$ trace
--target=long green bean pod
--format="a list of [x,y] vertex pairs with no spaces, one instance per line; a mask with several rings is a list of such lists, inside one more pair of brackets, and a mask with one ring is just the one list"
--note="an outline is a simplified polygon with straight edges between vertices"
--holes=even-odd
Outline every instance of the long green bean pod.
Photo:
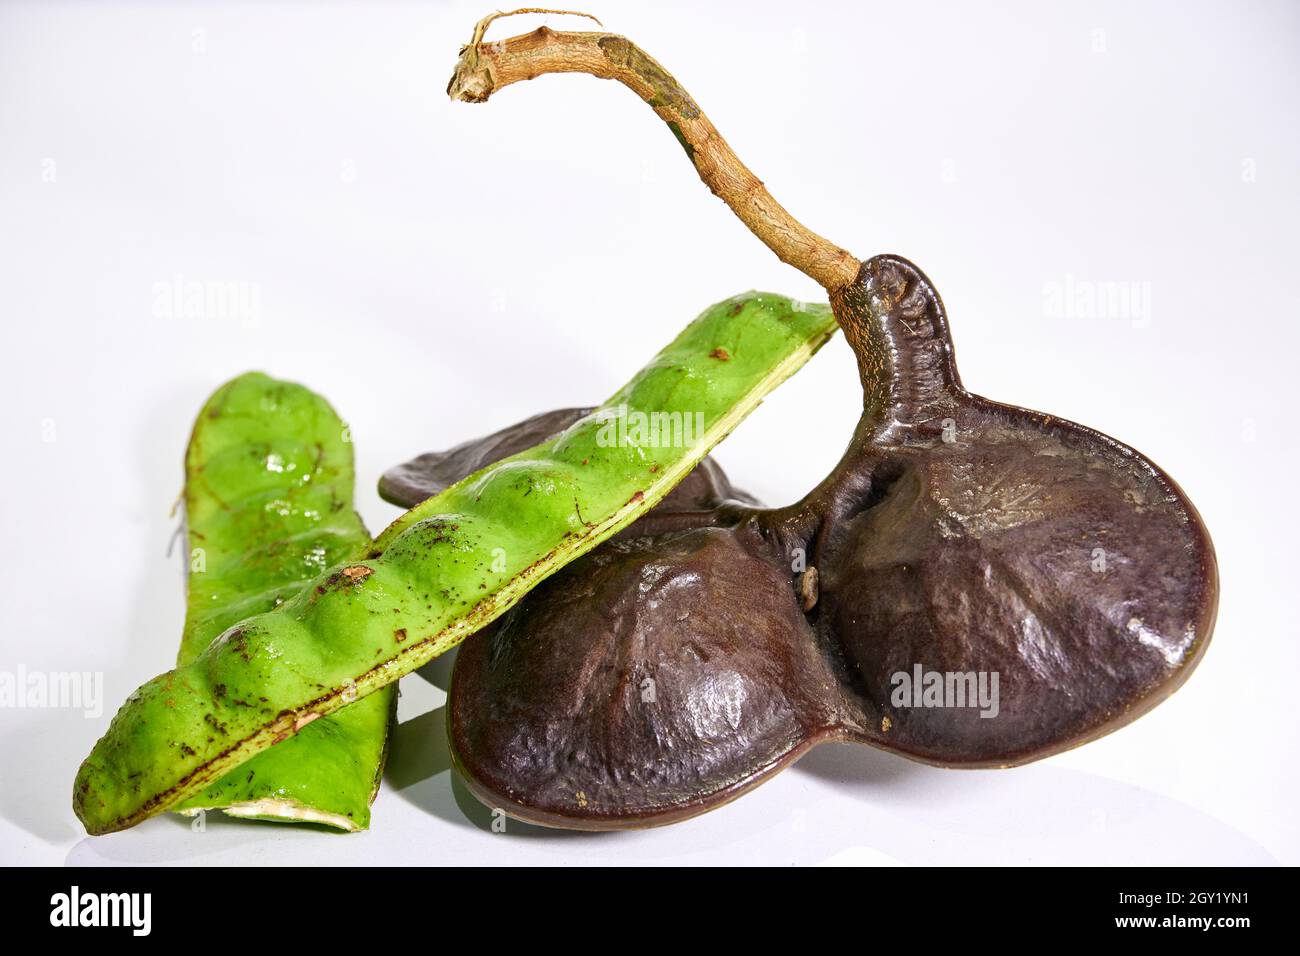
[[[186,456],[185,513],[189,553],[187,612],[178,665],[189,665],[222,633],[241,620],[271,610],[293,597],[326,568],[365,554],[372,541],[353,506],[354,475],[352,446],[346,427],[326,401],[307,388],[250,372],[225,384],[212,395],[196,419]],[[218,809],[237,817],[318,823],[352,831],[366,828],[383,765],[396,688],[391,687],[310,726],[280,746],[264,752],[176,808],[188,814]]]
[[705,311],[628,383],[594,412],[540,445],[484,468],[407,513],[381,534],[366,557],[333,567],[277,609],[248,619],[226,630],[192,662],[150,681],[133,693],[81,767],[74,786],[74,808],[90,834],[122,829],[181,803],[245,762],[335,711],[384,687],[452,647],[518,602],[528,590],[573,559],[587,552],[650,509],[759,403],[764,395],[800,367],[837,329],[828,307],[799,305],[779,296],[751,294],[723,302]]

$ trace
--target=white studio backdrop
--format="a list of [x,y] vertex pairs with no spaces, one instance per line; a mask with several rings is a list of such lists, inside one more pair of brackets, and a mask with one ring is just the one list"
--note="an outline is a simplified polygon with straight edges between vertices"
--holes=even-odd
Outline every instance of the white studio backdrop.
[[[1295,377],[1300,149],[1300,3],[634,3],[600,0],[592,10],[676,74],[778,200],[807,224],[860,256],[893,251],[918,262],[945,296],[966,385],[974,391],[1085,423],[1137,447],[1174,475],[1200,509],[1218,548],[1223,591],[1215,642],[1189,684],[1148,716],[1104,740],[1015,772],[944,772],[859,748],[825,747],[749,796],[707,816],[662,831],[579,837],[511,825],[503,835],[448,771],[438,689],[417,675],[404,680],[398,750],[369,832],[355,837],[212,819],[203,833],[172,817],[104,838],[86,839],[69,807],[74,770],[128,692],[172,662],[184,609],[180,562],[167,554],[187,432],[198,407],[220,382],[255,367],[323,392],[353,426],[361,513],[375,530],[396,515],[372,490],[383,468],[551,407],[600,402],[705,305],[752,287],[817,299],[819,290],[764,249],[700,183],[663,125],[624,88],[579,76],[545,77],[476,106],[449,103],[443,91],[459,47],[487,6],[477,3],[0,3],[0,261],[7,599],[0,610],[0,669],[102,673],[102,710],[0,708],[0,863],[542,862],[1297,863],[1295,516],[1296,427],[1285,397]],[[850,352],[838,338],[748,420],[717,453],[738,484],[773,504],[799,497],[840,457],[861,400]],[[531,16],[493,26],[498,38],[546,24],[582,30],[581,21]],[[191,284],[226,294],[224,306],[187,307]]]

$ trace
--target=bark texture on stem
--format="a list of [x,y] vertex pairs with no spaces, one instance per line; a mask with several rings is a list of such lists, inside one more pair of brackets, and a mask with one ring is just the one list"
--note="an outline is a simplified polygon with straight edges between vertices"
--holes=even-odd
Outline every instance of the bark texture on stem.
[[623,36],[599,32],[558,32],[545,28],[501,41],[483,42],[482,34],[495,15],[479,23],[472,42],[463,49],[447,90],[452,99],[481,103],[502,87],[549,73],[576,72],[621,82],[649,104],[675,135],[705,184],[783,261],[810,276],[833,294],[853,283],[862,264],[856,257],[803,226],[773,198],[758,178],[742,162],[681,85],[651,57]]

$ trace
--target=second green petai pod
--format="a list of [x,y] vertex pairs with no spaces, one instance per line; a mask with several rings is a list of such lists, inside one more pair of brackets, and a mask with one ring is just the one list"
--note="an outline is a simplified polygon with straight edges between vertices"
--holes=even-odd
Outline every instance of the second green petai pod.
[[[294,599],[323,570],[366,552],[372,540],[353,507],[354,467],[350,433],[326,400],[305,387],[252,371],[224,384],[206,402],[195,423],[186,455],[184,498],[189,567],[186,620],[177,664],[183,667],[194,662],[228,627]],[[217,809],[236,817],[321,824],[347,831],[366,829],[381,776],[397,691],[390,686],[355,705],[303,728],[302,732],[217,780],[175,808],[185,814]],[[229,708],[257,708],[262,701],[232,696],[231,689],[218,683],[212,690]],[[214,740],[221,734],[215,714],[206,734]]]

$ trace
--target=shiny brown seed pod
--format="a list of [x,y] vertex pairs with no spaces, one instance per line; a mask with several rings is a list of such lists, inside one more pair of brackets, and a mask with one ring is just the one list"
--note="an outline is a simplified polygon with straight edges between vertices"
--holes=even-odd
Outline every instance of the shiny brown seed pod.
[[[1084,426],[974,396],[961,387],[942,303],[928,279],[906,260],[884,255],[867,261],[833,304],[860,364],[865,410],[842,460],[801,502],[774,511],[736,501],[725,482],[659,514],[556,574],[492,627],[466,642],[456,663],[449,705],[451,750],[473,793],[529,823],[602,830],[670,823],[718,806],[751,788],[826,739],[857,741],[944,766],[1009,766],[1047,756],[1110,732],[1141,715],[1178,688],[1206,650],[1217,606],[1217,572],[1211,542],[1194,508],[1171,478],[1135,450]],[[412,505],[421,470],[440,482],[515,450],[508,431],[386,475],[384,493],[399,504]],[[525,445],[550,421],[518,426]]]

